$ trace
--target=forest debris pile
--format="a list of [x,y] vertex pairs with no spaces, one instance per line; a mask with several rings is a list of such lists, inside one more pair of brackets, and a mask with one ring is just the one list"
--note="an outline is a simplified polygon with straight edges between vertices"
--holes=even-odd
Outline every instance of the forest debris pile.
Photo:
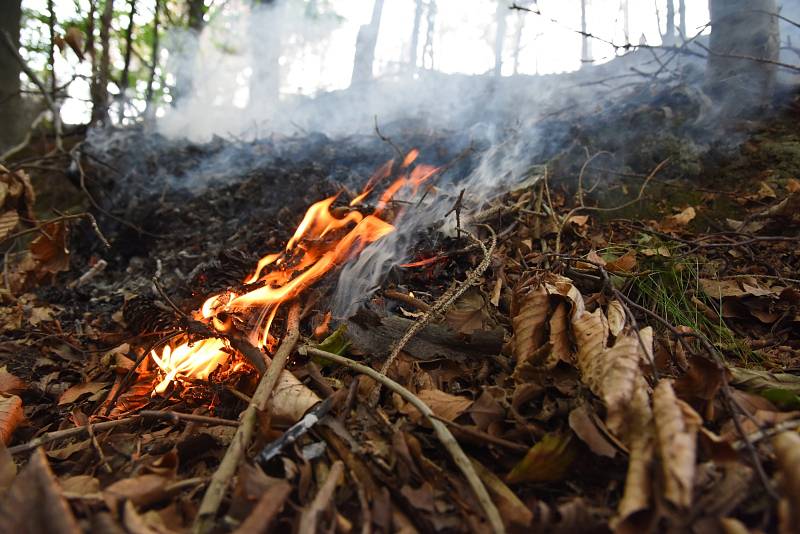
[[[193,199],[164,195],[144,230],[141,217],[100,226],[118,250],[97,270],[104,246],[89,220],[62,220],[29,232],[37,236],[9,260],[7,281],[28,256],[39,261],[24,285],[8,284],[1,310],[0,427],[5,512],[38,502],[65,533],[88,529],[169,532],[208,527],[247,532],[251,527],[361,529],[486,530],[487,507],[432,428],[431,416],[451,432],[509,531],[535,528],[566,532],[651,527],[678,529],[791,526],[792,510],[773,499],[791,499],[798,466],[790,451],[800,419],[800,380],[793,372],[800,360],[797,212],[779,207],[796,201],[797,182],[771,180],[748,191],[707,191],[693,204],[657,206],[659,214],[621,219],[591,194],[541,176],[470,211],[448,215],[485,224],[448,237],[433,227],[416,242],[413,261],[396,268],[355,317],[339,322],[327,312],[334,278],[322,276],[276,313],[269,332],[212,347],[230,358],[216,370],[168,381],[151,355],[156,345],[176,351],[184,341],[224,334],[228,324],[254,326],[260,315],[216,313],[216,324],[190,316],[212,297],[240,291],[264,253],[285,250],[308,207],[337,193],[321,170],[293,163],[256,171],[235,185],[214,184]],[[344,356],[378,371],[408,330],[424,320],[385,373],[433,411],[427,415],[393,389],[323,355]],[[265,381],[246,353],[261,346],[279,362],[283,344],[287,365],[260,406]],[[236,448],[245,459],[227,475],[218,508],[208,517],[205,493],[219,482],[225,459]],[[654,205],[649,188],[634,177],[620,206],[642,197]],[[49,270],[43,242],[66,263],[69,271]],[[740,207],[735,218],[715,212],[720,199]],[[343,196],[329,205],[338,220],[350,212]],[[2,528],[12,528],[17,513],[0,513]],[[14,459],[31,458],[16,478]],[[297,409],[300,388],[310,401]],[[269,445],[268,461],[254,461]],[[441,304],[462,289],[452,305]],[[381,209],[400,209],[387,200]]]

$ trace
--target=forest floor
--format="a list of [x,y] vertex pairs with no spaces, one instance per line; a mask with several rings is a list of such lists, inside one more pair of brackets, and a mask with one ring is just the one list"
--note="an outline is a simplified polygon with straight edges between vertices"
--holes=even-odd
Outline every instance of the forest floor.
[[[355,317],[339,321],[328,313],[337,279],[335,270],[281,304],[266,344],[273,372],[260,373],[262,354],[245,334],[260,318],[237,308],[211,316],[197,312],[211,295],[241,295],[261,255],[282,250],[285,272],[317,245],[331,251],[351,227],[301,239],[303,253],[285,249],[308,206],[340,191],[330,213],[343,218],[355,193],[340,186],[348,168],[378,168],[394,150],[378,138],[368,145],[311,137],[296,140],[302,161],[281,153],[270,143],[167,144],[146,158],[134,152],[146,133],[121,145],[142,167],[138,182],[120,187],[121,158],[80,157],[61,190],[51,185],[70,158],[22,162],[0,175],[0,236],[6,251],[0,323],[0,509],[0,530],[32,532],[199,532],[334,531],[685,532],[793,532],[800,520],[800,216],[800,99],[792,94],[770,120],[733,126],[735,149],[704,141],[702,151],[683,127],[638,140],[608,133],[626,124],[662,124],[675,114],[664,102],[625,109],[612,120],[574,129],[574,142],[555,151],[512,187],[476,204],[467,191],[448,216],[473,234],[429,228],[413,242],[413,259],[391,270]],[[188,189],[173,189],[143,176],[168,164],[176,177],[197,162],[234,146],[236,157],[270,154],[269,163]],[[205,375],[165,377],[151,351],[166,361],[165,348],[222,339],[222,362]],[[421,148],[420,163],[448,164],[456,155],[440,147],[446,133],[392,139],[402,149]],[[390,358],[381,386],[373,376]],[[389,220],[403,205],[395,202],[382,216]],[[73,214],[43,214],[43,205]]]

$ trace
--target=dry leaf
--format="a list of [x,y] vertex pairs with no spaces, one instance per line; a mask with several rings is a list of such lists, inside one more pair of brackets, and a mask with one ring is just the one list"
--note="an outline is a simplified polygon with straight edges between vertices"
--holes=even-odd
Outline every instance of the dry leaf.
[[650,467],[653,460],[654,434],[649,396],[645,387],[640,387],[635,390],[629,409],[629,415],[630,419],[628,436],[630,453],[623,496],[618,506],[617,516],[612,523],[612,527],[618,531],[620,525],[633,515],[649,507],[652,492]]
[[34,534],[77,534],[81,532],[69,506],[63,497],[57,482],[41,449],[37,449],[32,455],[28,464],[18,476],[0,505],[0,532]]
[[607,316],[610,334],[616,337],[624,328],[626,321],[626,316],[624,308],[619,301],[615,299],[609,302],[607,310]]
[[99,494],[100,490],[100,483],[98,479],[89,475],[78,475],[63,479],[60,481],[63,492],[67,496],[82,496]]
[[66,31],[64,39],[79,59],[82,61],[84,60],[84,38],[82,30],[75,26],[70,26]]
[[490,321],[490,317],[487,307],[486,300],[479,290],[475,289],[471,289],[464,293],[453,305],[446,315],[445,320],[449,327],[455,331],[467,335],[471,334],[477,330],[484,330]]
[[573,363],[573,357],[569,338],[568,329],[569,323],[567,307],[566,303],[560,301],[557,305],[549,321],[549,344],[551,348],[550,355],[545,363],[546,368],[552,368],[560,361],[567,363]]
[[667,230],[680,228],[685,226],[696,217],[696,210],[691,206],[686,208],[679,213],[666,218],[662,227]]
[[0,441],[7,446],[10,442],[13,434],[17,427],[24,419],[23,407],[22,400],[17,395],[0,395]]
[[16,210],[8,210],[0,216],[0,240],[4,239],[13,232],[19,222],[19,215]]
[[513,353],[517,362],[526,360],[543,345],[545,337],[545,329],[549,308],[549,294],[542,284],[534,283],[530,284],[526,283],[516,289],[512,305],[513,345]]
[[[440,418],[452,421],[472,406],[473,401],[468,398],[449,394],[443,391],[436,389],[429,389],[419,392],[417,396]],[[405,413],[412,414],[419,414],[412,405],[408,404],[404,410]]]
[[88,383],[79,384],[71,387],[65,391],[60,397],[58,403],[59,406],[65,404],[72,403],[79,399],[82,395],[89,394],[95,394],[106,388],[109,384],[105,382],[86,382]]
[[529,527],[532,521],[534,516],[531,511],[501,479],[475,459],[470,458],[471,463],[482,482],[484,483],[497,506],[504,523],[508,528],[522,528]]
[[557,481],[562,479],[571,466],[577,454],[578,449],[575,445],[573,434],[569,433],[548,433],[528,451],[526,455],[511,471],[506,478],[508,483]]
[[6,395],[19,394],[27,389],[27,384],[19,378],[6,370],[5,366],[0,367],[0,395]]
[[17,467],[12,456],[4,444],[0,443],[0,502],[12,484],[17,474]]
[[589,410],[584,404],[572,410],[569,415],[569,423],[570,427],[581,440],[589,447],[591,451],[599,456],[603,456],[612,458],[617,454],[617,449],[603,434],[598,428],[589,412]]
[[168,496],[166,489],[168,485],[169,479],[158,475],[148,474],[120,480],[103,489],[103,498],[110,509],[117,510],[120,503],[125,500],[132,502],[135,506],[145,507],[162,500]]
[[67,237],[68,235],[67,226],[62,222],[46,224],[42,229],[44,233],[39,235],[30,243],[30,251],[32,256],[38,263],[39,269],[47,272],[54,273],[69,270],[69,252],[67,248]]
[[636,251],[631,250],[622,256],[612,261],[607,262],[606,269],[611,272],[632,272],[637,264],[636,255]]
[[692,502],[696,457],[697,432],[702,423],[700,416],[687,404],[676,397],[671,380],[661,379],[655,389],[653,396],[653,413],[657,434],[657,443],[663,476],[665,498],[678,507],[688,509]]

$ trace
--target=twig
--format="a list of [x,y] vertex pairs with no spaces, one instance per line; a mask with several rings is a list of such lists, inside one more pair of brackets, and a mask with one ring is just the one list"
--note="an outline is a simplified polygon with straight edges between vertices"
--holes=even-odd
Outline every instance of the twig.
[[337,460],[333,464],[324,482],[321,486],[310,505],[303,511],[300,517],[298,529],[298,534],[316,534],[319,519],[323,512],[329,507],[332,500],[334,492],[344,472],[344,465],[341,460]]
[[358,372],[366,375],[398,394],[407,402],[413,405],[430,423],[437,437],[441,442],[463,474],[481,505],[494,532],[503,533],[505,529],[498,511],[469,460],[446,425],[437,419],[431,409],[415,395],[404,387],[381,373],[367,366],[358,363],[348,358],[307,346],[303,346],[298,350],[301,355],[314,355],[345,366]]
[[738,59],[774,65],[794,71],[800,72],[800,66],[785,63],[767,58],[763,58],[737,54],[725,53],[717,52],[699,42],[694,43],[709,54],[714,56],[734,59]]
[[27,147],[32,137],[33,133],[41,121],[45,118],[46,110],[42,110],[31,123],[25,136],[24,139],[14,146],[5,151],[0,157],[0,161],[6,161],[13,156]]
[[383,135],[379,129],[377,115],[374,115],[374,128],[377,136],[383,141],[390,145],[394,149],[401,161],[402,161],[404,157],[404,153],[400,149],[389,137]]
[[[455,283],[415,322],[411,325],[404,335],[394,345],[380,372],[385,375],[390,367],[407,343],[436,316],[445,311],[468,289],[475,284],[491,262],[491,258],[497,243],[496,235],[492,227],[481,225],[488,229],[491,235],[491,242],[488,248],[473,234],[466,230],[462,230],[481,247],[484,257],[480,264],[473,270],[469,272],[465,280],[461,283]],[[375,389],[370,400],[372,406],[377,405],[380,395],[380,383]]]
[[414,307],[424,312],[430,311],[431,306],[419,299],[395,290],[385,290],[383,293],[386,298],[392,299]]
[[165,420],[174,424],[182,421],[210,425],[214,425],[238,427],[240,422],[232,420],[193,414],[188,414],[172,411],[143,410],[138,414],[145,418],[149,418]]
[[102,243],[109,249],[111,245],[101,231],[96,220],[92,214],[84,211],[83,213],[64,215],[48,220],[44,221],[33,227],[11,234],[0,240],[0,244],[4,243],[30,233],[39,232],[43,232],[44,227],[54,223],[82,218],[88,219],[95,233]]
[[529,451],[530,447],[525,445],[497,437],[468,426],[461,425],[452,421],[434,415],[434,417],[453,429],[455,433],[470,437],[474,440],[483,445],[487,443],[493,444],[518,453],[525,453]]
[[42,445],[64,438],[76,436],[87,432],[91,429],[93,432],[105,430],[128,423],[139,421],[141,417],[137,414],[132,416],[121,419],[96,423],[50,432],[33,439],[29,442],[8,448],[8,452],[12,454],[18,454],[32,450]]
[[263,411],[289,356],[293,350],[299,338],[299,322],[300,306],[298,302],[294,302],[288,311],[286,333],[267,372],[262,377],[250,403],[241,416],[241,422],[219,466],[212,477],[201,502],[192,530],[196,534],[205,534],[213,528],[214,519],[220,506],[226,490],[253,436],[258,411]]

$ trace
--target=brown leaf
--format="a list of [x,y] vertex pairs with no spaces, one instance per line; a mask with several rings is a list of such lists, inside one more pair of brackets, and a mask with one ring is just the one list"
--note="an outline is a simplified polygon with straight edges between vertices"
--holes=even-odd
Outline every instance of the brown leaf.
[[655,389],[653,396],[653,414],[657,432],[657,443],[663,476],[665,498],[678,507],[688,509],[692,502],[696,459],[697,432],[702,423],[700,416],[687,404],[676,397],[671,380],[661,379]]
[[666,217],[662,227],[667,230],[680,228],[685,226],[696,217],[696,210],[691,206],[686,208],[679,213],[678,214]]
[[19,222],[19,213],[13,209],[7,211],[0,216],[0,240],[5,238],[14,231]]
[[82,30],[75,26],[70,26],[66,31],[64,39],[79,59],[82,61],[84,60],[84,38]]
[[46,451],[47,456],[53,458],[61,460],[65,460],[78,452],[88,449],[91,445],[91,439],[86,439],[84,440],[78,441],[64,446],[60,448]]
[[248,516],[234,532],[236,534],[267,534],[270,530],[270,526],[282,509],[292,491],[292,486],[287,482],[282,480],[274,485],[270,486],[261,496],[252,511]]
[[22,400],[17,395],[0,395],[0,441],[7,446],[10,442],[13,434],[17,427],[24,419]]
[[0,502],[11,486],[17,474],[17,467],[12,456],[4,444],[0,443]]
[[30,243],[30,251],[33,258],[37,260],[39,269],[47,272],[54,273],[69,270],[69,252],[67,246],[67,227],[62,221],[45,225],[42,229],[44,233],[39,235]]
[[511,471],[506,477],[507,483],[559,481],[563,478],[571,466],[577,454],[578,449],[575,445],[573,433],[548,433],[528,451],[526,455]]
[[144,507],[151,505],[162,500],[168,496],[167,487],[169,479],[158,475],[148,474],[120,480],[103,489],[103,497],[107,505],[113,510],[117,510],[121,501],[128,500],[137,506]]
[[635,391],[629,407],[629,416],[630,420],[628,436],[630,453],[624,491],[617,510],[617,516],[612,523],[614,530],[620,531],[620,526],[633,516],[649,507],[652,490],[650,466],[653,460],[654,434],[649,396],[643,384],[639,385]]
[[626,323],[626,316],[624,308],[620,302],[616,299],[609,302],[607,310],[607,316],[610,334],[616,337],[623,329]]
[[67,389],[60,397],[58,403],[59,406],[65,404],[72,403],[79,399],[82,395],[89,394],[95,394],[106,388],[109,384],[105,382],[86,382],[88,383],[78,384]]
[[740,297],[748,295],[747,291],[742,290],[736,280],[722,280],[702,279],[699,279],[700,287],[707,296],[714,301],[718,301],[723,298],[728,297]]
[[[479,429],[485,431],[494,423],[499,423],[505,418],[506,410],[491,392],[492,388],[485,389],[477,400],[473,402],[467,411]],[[502,389],[499,393],[503,394]],[[494,388],[499,390],[501,388]]]
[[63,479],[60,481],[62,489],[65,495],[83,496],[90,495],[99,494],[100,490],[100,483],[98,479],[89,475],[78,475]]
[[460,333],[468,335],[477,330],[484,330],[490,321],[490,316],[487,308],[487,304],[486,300],[479,290],[473,289],[464,293],[453,305],[446,315],[445,320],[450,328]]
[[513,344],[513,353],[517,362],[524,361],[538,350],[544,342],[545,336],[545,326],[549,309],[549,295],[545,288],[542,284],[535,283],[527,284],[522,285],[515,290],[512,306]]
[[569,415],[569,423],[570,427],[581,440],[597,455],[612,458],[617,454],[617,448],[602,434],[586,406],[582,405],[572,410]]
[[607,262],[606,269],[610,272],[632,272],[637,265],[636,252],[635,250],[631,250],[622,256],[612,261]]
[[28,464],[15,480],[5,498],[0,505],[0,532],[16,532],[30,534],[77,534],[81,532],[69,506],[63,497],[57,482],[41,449],[37,449],[33,454]]
[[568,315],[568,308],[566,302],[559,302],[549,320],[549,343],[551,347],[551,353],[546,363],[546,367],[550,368],[555,366],[559,360],[572,365],[574,360],[568,333],[569,320]]
[[[468,398],[449,394],[436,388],[420,391],[417,396],[438,416],[451,422],[473,405],[473,401]],[[408,405],[409,412],[418,413],[414,406]]]
[[5,395],[18,394],[26,390],[27,390],[27,384],[19,378],[6,370],[5,366],[0,367],[0,395]]

